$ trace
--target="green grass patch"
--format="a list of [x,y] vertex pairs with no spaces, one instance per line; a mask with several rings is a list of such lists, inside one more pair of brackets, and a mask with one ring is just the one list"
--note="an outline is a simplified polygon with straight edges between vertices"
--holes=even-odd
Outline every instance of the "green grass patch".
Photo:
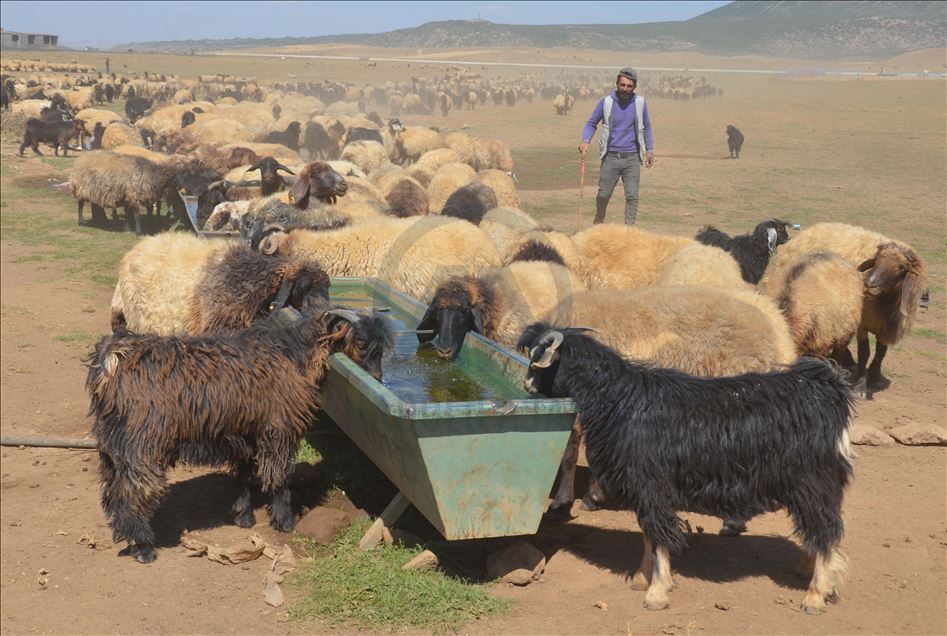
[[927,339],[931,339],[941,344],[947,344],[947,336],[944,332],[934,329],[923,327],[915,327],[911,329],[911,334]]
[[58,335],[54,337],[55,340],[61,342],[71,345],[79,345],[92,347],[98,339],[98,336],[85,332],[80,329],[72,329],[66,333]]
[[309,550],[313,557],[288,578],[289,585],[304,594],[290,611],[290,617],[301,621],[319,619],[333,625],[349,625],[364,629],[398,630],[408,628],[420,628],[437,632],[456,630],[472,620],[508,612],[512,605],[510,601],[491,597],[483,586],[469,584],[463,580],[437,572],[403,571],[402,566],[416,556],[423,548],[384,546],[372,551],[361,550],[357,544],[371,522],[366,519],[346,529],[333,544],[326,548],[310,543]]
[[313,464],[321,460],[321,456],[311,445],[306,439],[303,439],[299,447],[295,461]]

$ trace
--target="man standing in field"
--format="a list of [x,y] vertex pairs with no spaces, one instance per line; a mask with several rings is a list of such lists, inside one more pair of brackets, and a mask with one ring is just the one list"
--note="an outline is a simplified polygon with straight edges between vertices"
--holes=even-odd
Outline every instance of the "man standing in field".
[[654,164],[653,133],[647,104],[642,96],[636,95],[637,73],[633,68],[623,68],[617,76],[616,91],[602,99],[597,105],[584,128],[579,151],[584,157],[598,124],[601,120],[600,151],[601,165],[594,223],[603,223],[608,203],[620,176],[625,190],[625,223],[630,225],[636,223],[641,166],[649,168]]

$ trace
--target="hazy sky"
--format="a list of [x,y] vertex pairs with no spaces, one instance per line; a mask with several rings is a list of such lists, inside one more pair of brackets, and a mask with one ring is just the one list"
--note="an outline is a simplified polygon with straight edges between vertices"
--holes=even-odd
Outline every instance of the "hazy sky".
[[103,47],[131,41],[249,37],[309,36],[350,33],[376,33],[415,26],[434,20],[480,18],[498,23],[517,24],[621,24],[686,20],[728,3],[723,1],[661,2],[473,2],[358,2],[339,0],[332,2],[134,2],[126,0],[118,2],[84,2],[0,1],[0,21],[6,30],[58,34],[61,46],[74,47],[88,46]]

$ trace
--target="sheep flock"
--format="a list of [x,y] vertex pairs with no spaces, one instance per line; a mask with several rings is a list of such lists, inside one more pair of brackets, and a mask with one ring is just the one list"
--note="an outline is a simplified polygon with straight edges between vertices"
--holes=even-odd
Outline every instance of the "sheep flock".
[[[67,150],[77,134],[81,150],[69,179],[80,226],[107,226],[124,210],[126,227],[145,237],[122,258],[112,305],[111,331],[89,361],[88,388],[101,459],[102,501],[116,539],[143,563],[156,558],[149,520],[167,486],[164,471],[178,460],[235,468],[242,485],[233,516],[242,527],[254,524],[248,487],[255,475],[272,498],[272,520],[277,529],[288,532],[294,524],[287,485],[296,446],[316,412],[330,354],[342,351],[377,378],[392,338],[383,317],[333,305],[327,300],[332,277],[378,277],[427,308],[418,325],[419,347],[430,341],[444,360],[456,359],[467,332],[475,332],[530,357],[529,392],[576,399],[578,412],[550,512],[566,514],[574,501],[573,480],[580,439],[588,440],[591,480],[583,503],[592,510],[610,499],[637,513],[645,532],[645,558],[632,582],[650,610],[666,608],[671,588],[668,551],[683,546],[678,509],[721,516],[727,534],[740,534],[754,515],[787,506],[805,543],[813,579],[802,607],[818,613],[841,585],[847,560],[840,551],[842,494],[851,476],[848,430],[853,394],[869,397],[891,385],[880,365],[911,327],[929,280],[921,255],[903,241],[856,226],[825,222],[790,233],[792,222],[770,218],[734,237],[712,226],[676,236],[618,224],[595,225],[570,234],[549,229],[521,207],[513,149],[501,139],[412,124],[412,116],[438,114],[446,120],[473,109],[545,98],[562,114],[601,93],[598,85],[487,81],[453,68],[436,81],[390,82],[375,87],[326,82],[266,82],[215,74],[188,80],[166,75],[96,76],[87,69],[21,65],[0,79],[9,110],[27,120],[23,149],[47,142]],[[705,82],[661,78],[662,97],[683,100],[720,94]],[[798,453],[749,477],[723,463],[766,464],[766,442]],[[287,327],[274,319],[281,305],[299,312],[299,323]],[[820,403],[808,405],[791,387],[809,386]],[[95,107],[125,99],[127,117]],[[188,386],[200,381],[211,398],[196,400]],[[610,370],[599,387],[593,386],[598,368]],[[811,425],[813,441],[789,417]],[[260,388],[282,397],[269,406]],[[693,467],[693,480],[673,474]],[[733,486],[740,496],[712,490]],[[193,233],[166,230],[175,223]],[[750,396],[740,407],[732,395]]]

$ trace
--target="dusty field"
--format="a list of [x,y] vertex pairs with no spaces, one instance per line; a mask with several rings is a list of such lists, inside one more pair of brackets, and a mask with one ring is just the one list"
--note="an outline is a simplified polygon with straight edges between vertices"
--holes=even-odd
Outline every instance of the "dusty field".
[[[945,96],[945,83],[913,81],[781,81],[766,77],[714,76],[708,81],[724,89],[724,98],[678,103],[652,99],[658,164],[643,176],[639,222],[644,228],[689,235],[708,222],[740,233],[773,214],[799,222],[840,221],[863,225],[914,244],[932,269],[932,308],[920,313],[913,333],[889,352],[885,367],[893,388],[857,405],[856,423],[889,430],[908,421],[945,423],[945,235]],[[677,585],[669,611],[650,613],[641,608],[643,593],[629,590],[627,578],[641,559],[640,534],[630,512],[581,512],[569,523],[545,523],[532,541],[549,559],[543,581],[522,589],[496,587],[495,593],[517,601],[509,616],[469,624],[468,633],[783,634],[934,634],[947,632],[947,452],[944,448],[894,446],[885,448],[859,447],[855,480],[845,503],[846,548],[853,565],[843,601],[818,618],[797,612],[805,587],[790,574],[801,553],[783,513],[756,518],[742,538],[718,538],[719,521],[687,514],[692,526],[706,530],[673,564]],[[162,550],[156,563],[145,567],[117,557],[99,505],[93,452],[2,448],[0,474],[0,631],[6,633],[305,633],[330,631],[326,625],[298,625],[262,602],[259,594],[265,562],[229,567],[186,557],[174,548],[185,528],[225,545],[246,535],[224,518],[235,488],[217,473],[177,471],[173,489],[156,517]],[[132,236],[76,229],[73,200],[48,185],[61,180],[72,160],[17,158],[15,138],[5,134],[0,152],[2,200],[0,250],[0,347],[0,429],[3,435],[85,437],[90,432],[81,358],[107,329],[111,280],[87,276],[87,267],[109,268],[134,241]],[[578,169],[575,146],[593,102],[580,102],[572,116],[556,117],[551,105],[538,100],[511,108],[489,106],[470,113],[407,118],[408,123],[434,125],[507,140],[514,149],[524,209],[551,225],[570,232],[577,225]],[[295,76],[374,82],[443,70],[318,61],[277,61],[112,55],[113,66],[194,74],[224,70],[271,78]],[[726,160],[725,125],[737,124],[747,139],[740,161]],[[270,531],[260,509],[256,529],[278,544],[290,538]],[[586,181],[586,224],[595,195],[595,167]],[[92,533],[98,542],[94,550],[78,540]],[[611,218],[618,218],[620,205],[613,199]]]

